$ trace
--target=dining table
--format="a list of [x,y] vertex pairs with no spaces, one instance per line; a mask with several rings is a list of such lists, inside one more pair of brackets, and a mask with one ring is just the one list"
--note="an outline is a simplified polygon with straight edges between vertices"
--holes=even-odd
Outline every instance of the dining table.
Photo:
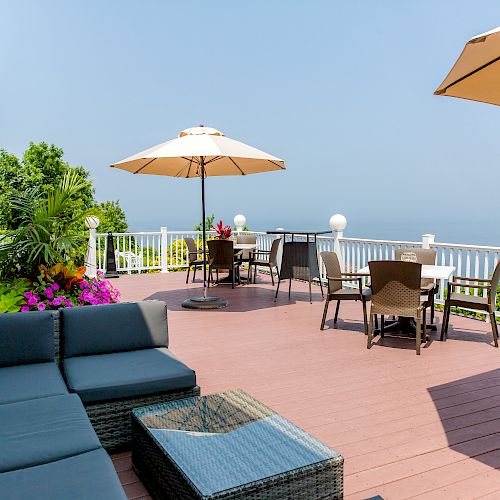
[[[456,270],[456,266],[434,265],[422,264],[421,275],[421,279],[433,279],[438,282],[442,280],[449,280]],[[400,331],[414,335],[416,331],[416,326],[414,321],[410,318],[397,318],[394,322],[384,325],[384,332]],[[357,274],[368,276],[370,276],[370,270],[368,265],[357,271]],[[435,331],[438,327],[434,324],[428,324],[427,327],[431,330]],[[376,334],[380,331],[376,330]]]
[[[242,251],[251,251],[249,252],[255,251],[258,247],[256,243],[237,243],[235,240],[233,247],[235,254]],[[219,280],[219,283],[228,284],[232,283],[232,271],[230,268],[228,276]],[[240,281],[244,281],[248,283],[250,282],[249,277],[245,278],[240,276]]]

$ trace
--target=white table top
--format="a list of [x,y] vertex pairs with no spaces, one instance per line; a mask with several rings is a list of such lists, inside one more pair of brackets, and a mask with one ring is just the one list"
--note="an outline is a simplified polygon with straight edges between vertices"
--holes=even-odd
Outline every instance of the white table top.
[[237,250],[253,250],[257,248],[257,244],[250,244],[238,243],[234,243],[234,249]]
[[[452,266],[428,265],[422,265],[422,271],[421,276],[422,278],[442,280],[447,280],[452,276],[456,269],[456,267]],[[356,273],[370,275],[369,266],[365,266],[357,271]]]

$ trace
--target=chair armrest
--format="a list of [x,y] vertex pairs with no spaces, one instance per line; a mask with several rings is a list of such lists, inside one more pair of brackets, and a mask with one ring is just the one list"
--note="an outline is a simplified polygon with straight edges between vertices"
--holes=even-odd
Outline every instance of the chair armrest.
[[361,277],[365,277],[369,276],[369,273],[341,273],[342,276],[352,276]]
[[472,284],[455,282],[449,282],[449,286],[456,287],[472,288],[479,289],[487,289],[491,288],[491,285],[481,285],[475,284],[477,285]]
[[460,280],[478,282],[486,282],[491,283],[491,279],[481,278],[469,278],[461,276],[454,276],[453,280]]
[[358,281],[359,290],[360,296],[362,293],[362,277],[353,278],[345,277],[341,277],[337,278],[333,277],[328,277],[327,275],[327,279],[329,280],[336,281],[344,282],[342,281]]
[[250,251],[250,255],[260,255],[258,254],[267,255],[271,253],[271,251],[269,250],[257,250],[255,251]]

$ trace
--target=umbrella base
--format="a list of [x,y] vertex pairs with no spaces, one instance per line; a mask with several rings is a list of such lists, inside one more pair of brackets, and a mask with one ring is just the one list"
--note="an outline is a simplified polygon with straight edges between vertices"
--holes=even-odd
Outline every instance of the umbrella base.
[[202,296],[198,297],[192,297],[185,300],[182,304],[183,308],[200,310],[201,309],[207,310],[214,309],[221,309],[227,307],[229,303],[228,300],[217,297],[211,296],[205,297]]

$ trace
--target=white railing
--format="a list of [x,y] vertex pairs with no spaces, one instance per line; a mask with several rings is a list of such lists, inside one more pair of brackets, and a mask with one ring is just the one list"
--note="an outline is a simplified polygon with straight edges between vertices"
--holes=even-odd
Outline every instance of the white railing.
[[[158,232],[113,233],[113,240],[117,271],[127,273],[158,270],[166,272],[172,269],[187,268],[188,264],[187,248],[184,242],[185,238],[190,237],[194,239],[200,251],[202,246],[202,231],[168,231],[165,227]],[[96,233],[96,254],[97,270],[106,271],[107,233]],[[263,232],[251,232],[257,236],[257,247],[262,250],[270,250],[274,236]],[[215,231],[206,232],[208,239],[213,238]]]
[[[324,251],[337,251],[340,255],[344,270],[348,272],[356,272],[367,265],[370,260],[389,260],[394,259],[396,248],[420,247],[436,249],[437,254],[437,264],[456,267],[455,275],[480,278],[490,278],[493,271],[500,258],[500,247],[444,243],[435,242],[433,236],[424,235],[421,241],[406,241],[384,240],[339,237],[335,233],[331,236],[322,235],[317,238],[318,254]],[[152,232],[117,233],[113,235],[117,268],[121,272],[137,272],[157,270],[164,272],[175,269],[188,268],[188,258],[184,238],[193,237],[201,250],[202,231],[170,231],[163,227],[160,231]],[[104,271],[107,242],[107,234],[99,233],[96,238],[96,256],[97,268]],[[257,235],[257,245],[259,249],[269,250],[276,235],[263,232],[251,232]],[[447,282],[440,285],[436,303],[444,303]],[[326,282],[326,272],[321,259],[319,259],[321,280]],[[465,287],[465,293],[477,296],[479,290]],[[214,237],[214,231],[206,232],[209,239]],[[296,239],[302,239],[299,234]]]

